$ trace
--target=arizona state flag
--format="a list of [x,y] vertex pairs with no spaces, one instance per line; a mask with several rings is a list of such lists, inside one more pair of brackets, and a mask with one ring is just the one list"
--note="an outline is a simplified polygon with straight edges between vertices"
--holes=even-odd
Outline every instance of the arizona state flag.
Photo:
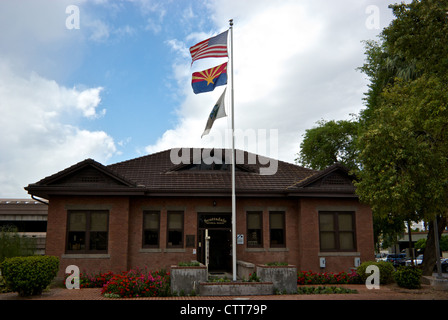
[[198,72],[194,72],[192,75],[192,87],[195,94],[212,91],[216,88],[215,87],[227,84],[227,62],[212,68]]

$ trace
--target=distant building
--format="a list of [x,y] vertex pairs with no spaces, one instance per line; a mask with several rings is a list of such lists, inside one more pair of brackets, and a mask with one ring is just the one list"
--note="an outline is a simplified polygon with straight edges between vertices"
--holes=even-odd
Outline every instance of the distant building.
[[37,247],[36,254],[44,254],[45,252],[46,233],[47,225],[48,205],[44,204],[41,202],[31,199],[0,199],[0,227],[8,225],[15,226],[19,234],[29,237],[35,238]]
[[[101,270],[118,272],[136,267],[167,268],[179,262],[195,260],[209,263],[209,271],[231,271],[232,250],[231,231],[231,170],[220,149],[215,149],[211,159],[193,157],[202,154],[202,149],[193,149],[186,163],[173,163],[171,156],[173,149],[106,166],[91,159],[85,160],[26,187],[27,193],[49,201],[46,254],[60,256],[61,262],[60,277],[68,265],[76,265],[82,270],[93,272]],[[285,262],[295,265],[302,270],[327,271],[346,271],[360,262],[374,259],[372,213],[369,207],[359,202],[349,171],[339,164],[317,171],[280,161],[274,174],[260,174],[266,163],[261,157],[247,152],[237,151],[244,161],[236,164],[236,205],[237,261],[254,263]],[[210,251],[205,250],[207,242]],[[205,238],[207,232],[210,240]]]
[[[409,234],[405,232],[402,236],[397,239],[397,243],[387,250],[391,253],[397,253],[402,252],[406,253],[407,257],[411,257],[413,255],[412,254],[409,250]],[[415,245],[417,241],[421,239],[425,239],[426,240],[428,236],[428,231],[416,231],[411,233],[412,248],[415,250]],[[447,236],[448,234],[448,230],[445,229],[442,233],[441,237],[442,236]],[[443,257],[448,257],[448,252],[443,252]],[[424,253],[422,252],[416,252],[419,253]]]

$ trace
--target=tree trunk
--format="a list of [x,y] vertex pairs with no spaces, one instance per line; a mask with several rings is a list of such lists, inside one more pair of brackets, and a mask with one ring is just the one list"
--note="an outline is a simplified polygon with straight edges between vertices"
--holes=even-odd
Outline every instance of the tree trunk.
[[[431,276],[433,272],[436,263],[440,256],[440,252],[436,254],[435,244],[434,229],[434,224],[431,222],[429,225],[428,235],[427,237],[426,246],[424,250],[424,253],[422,265],[422,274],[426,276]],[[438,236],[440,240],[441,235],[447,224],[446,216],[439,217],[438,215],[437,219],[438,229]]]

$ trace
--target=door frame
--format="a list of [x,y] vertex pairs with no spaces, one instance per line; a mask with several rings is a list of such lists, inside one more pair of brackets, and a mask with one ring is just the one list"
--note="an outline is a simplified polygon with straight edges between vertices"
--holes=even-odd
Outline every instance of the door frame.
[[[232,229],[231,216],[231,212],[200,212],[197,216],[198,221],[197,226],[198,241],[197,244],[197,253],[198,261],[205,264],[205,230],[208,229],[209,236],[212,235],[214,230],[227,231],[230,233]],[[231,253],[232,251],[232,244],[229,240],[229,245],[228,252]],[[231,262],[225,271],[232,271],[227,269],[231,268]],[[208,251],[210,256],[213,254],[212,251]]]

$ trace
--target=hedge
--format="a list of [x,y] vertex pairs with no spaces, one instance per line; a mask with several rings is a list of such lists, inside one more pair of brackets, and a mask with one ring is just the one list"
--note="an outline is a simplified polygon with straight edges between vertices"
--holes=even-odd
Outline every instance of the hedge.
[[388,284],[393,282],[394,280],[394,274],[395,270],[393,264],[389,262],[381,261],[375,262],[377,261],[367,261],[363,263],[356,270],[358,275],[360,276],[362,283],[364,283],[371,274],[366,274],[366,270],[368,266],[373,265],[377,266],[379,268],[380,276],[380,284]]
[[7,286],[11,291],[16,292],[21,296],[39,295],[49,285],[56,275],[59,269],[59,258],[54,256],[29,256],[27,257],[15,257],[5,259],[0,265],[0,267],[2,274]]
[[396,271],[395,270],[394,278],[397,284],[401,287],[407,288],[410,289],[419,289],[421,286],[421,280],[422,270],[416,266],[400,266],[402,267],[398,267]]

